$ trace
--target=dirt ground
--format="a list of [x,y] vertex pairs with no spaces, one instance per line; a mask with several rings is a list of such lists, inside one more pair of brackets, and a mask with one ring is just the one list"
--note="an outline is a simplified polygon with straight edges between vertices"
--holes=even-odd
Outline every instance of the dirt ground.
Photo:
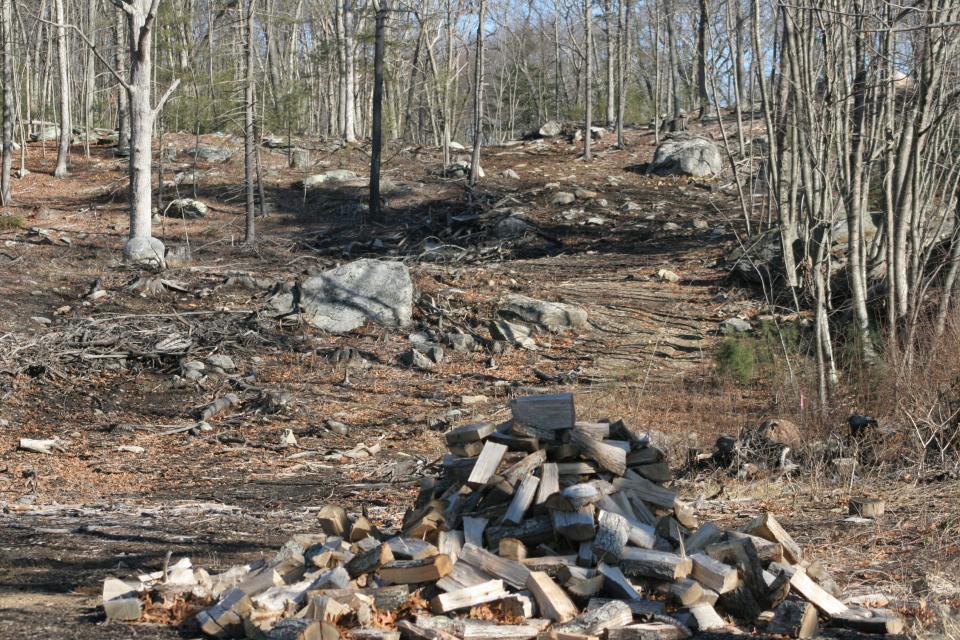
[[[330,500],[367,514],[382,528],[396,527],[421,475],[435,467],[442,453],[442,430],[467,421],[503,419],[509,396],[565,389],[576,392],[580,416],[620,418],[671,437],[678,465],[689,446],[708,448],[716,436],[795,410],[766,388],[736,388],[715,380],[710,352],[722,319],[763,312],[762,296],[729,279],[722,260],[737,246],[739,209],[732,185],[643,175],[654,145],[651,132],[631,130],[624,151],[601,141],[596,159],[584,163],[573,146],[557,140],[487,149],[486,180],[473,194],[457,179],[440,176],[438,149],[391,146],[384,165],[388,183],[383,219],[369,220],[353,204],[364,199],[362,182],[306,192],[296,183],[306,175],[340,167],[365,175],[366,151],[313,145],[314,168],[291,171],[284,150],[261,150],[268,216],[259,220],[260,241],[255,251],[242,246],[241,153],[223,164],[196,163],[186,152],[198,142],[190,135],[164,136],[163,197],[194,196],[210,205],[210,214],[199,220],[160,219],[156,232],[168,246],[190,246],[191,261],[162,273],[173,286],[154,296],[129,288],[139,275],[118,262],[126,228],[124,164],[108,147],[75,148],[70,178],[51,178],[55,151],[31,145],[27,177],[14,183],[16,223],[0,218],[0,624],[0,638],[183,638],[197,633],[161,626],[106,623],[96,608],[102,578],[158,570],[169,552],[215,572],[272,552],[294,533],[312,531],[318,506]],[[819,474],[801,479],[767,479],[744,484],[722,476],[685,478],[679,486],[705,517],[740,523],[763,509],[772,510],[851,595],[883,592],[913,620],[913,634],[959,638],[955,607],[960,603],[960,486],[955,480],[920,484],[911,476],[888,474],[851,479]],[[279,323],[262,313],[271,287],[365,255],[403,259],[413,271],[418,296],[412,332],[458,327],[482,333],[501,295],[512,292],[579,305],[590,314],[590,330],[538,336],[538,350],[446,352],[445,361],[430,373],[403,368],[397,358],[410,345],[407,334],[370,326],[345,336],[326,335],[294,322]],[[888,514],[872,525],[845,523],[847,498],[852,490],[886,497]],[[244,403],[209,420],[212,430],[164,434],[164,427],[192,422],[201,407],[233,390]],[[229,354],[237,371],[195,382],[180,379],[180,361]],[[520,238],[497,237],[490,213],[511,210],[534,225]],[[47,456],[17,449],[20,437],[65,440],[64,451]],[[597,193],[567,206],[552,205],[553,184]],[[176,174],[203,173],[198,184],[170,186]],[[252,288],[225,284],[236,273],[259,279]],[[202,142],[238,149],[237,139],[206,135]],[[345,346],[358,350],[364,362],[337,362]],[[677,283],[656,277],[666,267],[681,276]],[[290,428],[297,445],[281,446],[281,434]],[[329,428],[328,419],[347,425],[346,434]],[[500,175],[508,167],[520,175],[519,181]]]

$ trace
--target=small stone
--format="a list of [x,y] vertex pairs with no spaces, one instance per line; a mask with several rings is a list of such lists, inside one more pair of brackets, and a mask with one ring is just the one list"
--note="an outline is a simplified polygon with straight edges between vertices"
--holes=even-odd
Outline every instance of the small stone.
[[752,326],[750,322],[740,317],[732,317],[720,323],[720,330],[723,335],[731,335],[748,332],[752,330]]
[[40,316],[35,316],[30,319],[36,323],[42,325],[48,325],[52,324],[52,319]]
[[677,231],[681,229],[680,225],[673,222],[666,222],[661,227],[663,231]]
[[70,312],[72,309],[69,305],[65,305],[60,307],[55,310],[55,315],[64,315]]
[[705,230],[709,228],[709,224],[706,220],[702,219],[696,219],[692,221],[692,225],[693,229],[700,230]]
[[657,276],[661,281],[675,283],[681,280],[679,275],[672,271],[667,269],[661,269],[657,272]]
[[518,173],[512,169],[508,168],[501,173],[501,176],[505,178],[515,180],[521,179]]
[[631,201],[626,201],[620,208],[621,211],[626,212],[634,212],[639,211],[642,209],[640,205]]
[[443,348],[437,345],[433,345],[426,349],[425,354],[431,361],[438,364],[443,361]]
[[461,404],[467,406],[485,403],[489,400],[486,396],[480,395],[466,395],[461,397]]
[[141,446],[133,445],[121,445],[117,447],[117,451],[137,454],[141,454],[145,452],[145,448]]
[[554,120],[550,120],[542,125],[538,132],[541,137],[554,137],[558,135],[562,132],[562,125],[558,122]]
[[281,435],[280,440],[280,444],[284,446],[295,446],[298,444],[295,435],[291,429],[284,429]]
[[328,419],[325,424],[328,429],[340,435],[345,436],[349,434],[349,426],[342,422],[332,419]]
[[576,198],[574,194],[567,192],[556,192],[551,199],[551,203],[555,205],[560,205],[560,206],[572,204]]
[[231,357],[224,354],[214,354],[206,358],[206,362],[212,366],[223,370],[224,371],[232,371],[236,369],[236,366]]
[[607,207],[609,203],[608,202],[605,198],[601,198],[596,200],[595,204],[600,207]]
[[448,346],[455,351],[460,352],[472,352],[476,347],[476,342],[473,336],[467,334],[449,333],[443,338]]
[[598,216],[592,216],[586,220],[586,224],[590,225],[601,226],[607,223],[607,221],[605,218]]
[[598,196],[596,192],[580,188],[575,190],[574,194],[577,199],[588,200],[594,199]]
[[494,344],[494,351],[496,351],[497,342],[513,344],[529,350],[536,350],[536,343],[531,336],[531,328],[523,324],[501,320],[497,320],[490,323],[490,332],[496,342]]
[[426,371],[432,371],[435,367],[435,363],[426,355],[415,349],[410,349],[401,355],[400,362],[405,366],[416,369]]
[[164,215],[170,217],[188,219],[195,219],[205,217],[209,210],[208,205],[200,201],[188,198],[179,198],[170,202],[168,206],[164,209]]

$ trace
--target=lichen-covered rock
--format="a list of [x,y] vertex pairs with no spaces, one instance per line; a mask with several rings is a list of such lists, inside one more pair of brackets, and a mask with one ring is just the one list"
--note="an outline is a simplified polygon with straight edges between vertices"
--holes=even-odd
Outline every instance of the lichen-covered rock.
[[719,149],[714,141],[703,137],[681,132],[671,134],[665,137],[655,151],[653,159],[648,168],[648,172],[660,175],[685,175],[695,177],[709,177],[718,174],[722,168],[722,159]]

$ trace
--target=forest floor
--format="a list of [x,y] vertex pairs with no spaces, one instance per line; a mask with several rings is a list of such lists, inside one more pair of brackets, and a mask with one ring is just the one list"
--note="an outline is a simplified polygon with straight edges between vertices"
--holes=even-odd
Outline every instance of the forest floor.
[[[364,200],[361,182],[305,192],[296,182],[310,174],[343,167],[367,175],[365,148],[313,150],[316,166],[298,172],[288,168],[285,150],[261,150],[268,215],[258,220],[260,240],[255,251],[242,246],[242,157],[237,139],[204,135],[203,142],[237,150],[227,163],[198,165],[187,153],[197,141],[190,135],[166,135],[164,176],[202,172],[198,185],[165,188],[164,197],[194,196],[210,205],[210,214],[199,220],[162,219],[155,232],[169,246],[190,245],[192,260],[163,273],[177,288],[147,297],[127,287],[139,276],[118,261],[126,231],[125,162],[98,145],[87,159],[76,145],[70,178],[53,179],[54,148],[30,145],[29,175],[13,184],[16,202],[0,225],[0,638],[177,638],[197,635],[167,627],[106,623],[96,609],[103,578],[158,570],[170,551],[214,572],[273,551],[295,533],[315,530],[315,511],[328,500],[368,514],[379,526],[395,526],[415,496],[418,474],[442,455],[442,430],[467,421],[504,419],[509,396],[569,389],[577,394],[578,416],[619,418],[672,439],[678,466],[691,446],[709,450],[717,435],[757,424],[763,417],[794,414],[774,384],[743,388],[717,377],[711,355],[721,321],[736,315],[755,316],[766,309],[761,295],[730,280],[722,261],[737,245],[739,201],[728,183],[647,176],[642,170],[654,152],[652,132],[631,129],[624,151],[603,139],[590,163],[563,140],[533,142],[485,149],[486,179],[474,194],[459,180],[439,175],[440,151],[424,147],[388,148],[383,172],[390,185],[382,220],[364,220],[351,203]],[[819,475],[745,482],[714,475],[682,480],[680,490],[708,516],[735,523],[768,508],[831,570],[848,594],[887,593],[914,621],[913,632],[959,637],[960,621],[943,614],[960,603],[960,482],[918,483],[908,476],[863,477],[855,489],[887,498],[888,516],[870,525],[845,523],[849,482]],[[539,349],[491,353],[446,351],[445,361],[430,373],[401,367],[397,357],[411,345],[407,333],[369,326],[344,336],[323,335],[305,325],[279,324],[261,315],[269,287],[359,257],[394,257],[410,265],[419,296],[411,332],[443,326],[483,327],[506,292],[571,303],[587,310],[591,327],[575,333],[538,336]],[[224,378],[192,383],[177,380],[180,358],[161,347],[165,338],[189,341],[192,356],[229,355],[244,378],[270,398],[283,398],[283,411],[271,412],[246,393],[244,404],[209,420],[213,431],[165,435],[157,427],[191,422],[198,408],[237,388]],[[535,224],[522,238],[496,238],[493,212],[509,209]],[[66,450],[50,456],[17,450],[20,437],[64,439]],[[567,206],[553,205],[551,184],[597,193]],[[344,366],[330,359],[342,347],[355,347],[366,362]],[[234,273],[263,280],[252,289],[224,285]],[[140,356],[123,360],[106,355],[111,344]],[[297,446],[280,446],[285,429],[293,430]],[[348,426],[345,436],[324,426],[332,419]],[[377,445],[380,452],[364,459],[358,445]],[[675,283],[656,276],[661,268],[681,276]],[[106,292],[94,300],[87,296],[95,282]],[[518,172],[520,180],[501,176],[507,168]]]

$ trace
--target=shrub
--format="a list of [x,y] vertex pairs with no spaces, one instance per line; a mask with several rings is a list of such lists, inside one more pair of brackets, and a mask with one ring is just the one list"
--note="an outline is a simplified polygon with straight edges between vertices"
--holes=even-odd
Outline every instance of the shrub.
[[18,229],[23,227],[24,221],[22,217],[13,215],[0,215],[0,231]]
[[717,373],[723,377],[731,377],[741,384],[750,383],[756,375],[757,367],[756,346],[757,340],[749,338],[730,338],[723,340],[719,345],[716,353]]

